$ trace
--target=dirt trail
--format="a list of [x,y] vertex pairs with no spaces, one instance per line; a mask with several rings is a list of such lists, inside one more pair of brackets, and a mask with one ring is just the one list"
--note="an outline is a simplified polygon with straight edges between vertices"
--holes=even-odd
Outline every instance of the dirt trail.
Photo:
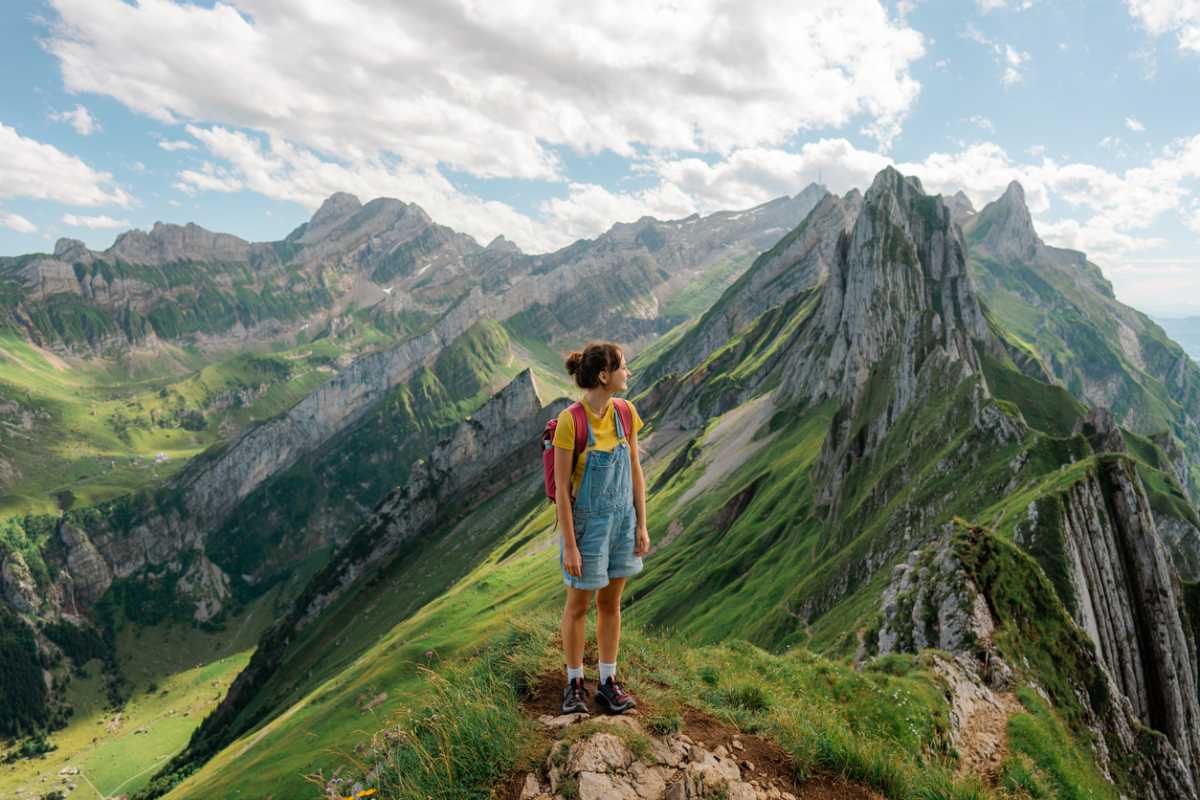
[[[618,716],[605,714],[595,708],[596,680],[585,680],[589,706],[595,714],[559,717],[565,675],[555,671],[540,675],[522,700],[523,713],[538,723],[537,764],[543,765],[558,740],[563,739],[573,725],[604,719],[647,735],[653,740],[656,752],[685,749],[693,763],[724,759],[724,770],[732,768],[740,774],[740,780],[755,787],[754,796],[803,800],[882,800],[880,795],[862,786],[832,777],[820,777],[801,783],[796,781],[790,756],[773,741],[753,734],[742,733],[701,710],[685,706],[682,711],[682,727],[677,733],[657,736],[644,726],[659,712],[650,697],[630,683],[626,688],[637,697],[638,707]],[[532,797],[557,799],[563,795],[546,792],[547,774],[544,765],[532,770],[518,769],[496,788],[494,795],[502,800],[528,800]],[[659,798],[723,796],[718,789],[698,795],[678,785],[687,773],[687,763],[680,763],[674,776],[667,767],[656,767],[666,779],[660,790],[655,788],[645,797]],[[527,787],[531,778],[542,786],[542,793],[531,795]],[[630,772],[639,772],[636,763]]]
[[1008,753],[1007,724],[1010,716],[1021,711],[1022,707],[1014,694],[1009,692],[995,694],[987,701],[977,704],[960,729],[958,749],[960,756],[958,771],[959,776],[970,774],[981,775],[986,784],[993,785],[998,783],[1003,762]]

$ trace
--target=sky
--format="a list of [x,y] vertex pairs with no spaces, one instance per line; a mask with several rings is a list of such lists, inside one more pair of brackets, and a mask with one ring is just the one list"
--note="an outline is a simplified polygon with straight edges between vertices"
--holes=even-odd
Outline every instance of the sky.
[[231,0],[225,3],[160,0],[5,0],[0,21],[0,255],[51,251],[60,236],[103,250],[124,230],[186,221],[255,241],[282,239],[335,191],[416,202],[436,220],[486,243],[501,233],[529,252],[545,252],[645,215],[668,219],[752,206],[819,181],[836,193],[866,185],[887,164],[920,178],[927,192],[966,192],[977,208],[998,197],[1012,179],[1022,182],[1039,235],[1049,244],[1082,250],[1101,267],[1122,301],[1161,317],[1200,313],[1200,0],[822,0],[763,2],[479,2],[475,0]]

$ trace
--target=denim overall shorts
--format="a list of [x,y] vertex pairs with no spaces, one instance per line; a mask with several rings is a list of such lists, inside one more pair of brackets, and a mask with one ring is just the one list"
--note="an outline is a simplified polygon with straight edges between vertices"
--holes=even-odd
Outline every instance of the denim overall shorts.
[[[565,585],[575,588],[591,590],[603,588],[611,579],[631,576],[643,570],[642,558],[634,555],[636,523],[636,510],[633,503],[631,456],[619,414],[614,406],[612,410],[616,426],[617,444],[612,451],[589,450],[586,454],[584,471],[572,510],[576,543],[581,555],[582,569],[579,577],[570,575],[563,566],[563,537],[559,536],[560,564]],[[588,427],[588,447],[594,447],[595,441],[590,423]]]

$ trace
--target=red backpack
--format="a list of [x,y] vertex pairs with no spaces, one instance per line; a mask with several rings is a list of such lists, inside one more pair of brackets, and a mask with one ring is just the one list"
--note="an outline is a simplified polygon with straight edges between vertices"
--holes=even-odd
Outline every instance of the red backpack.
[[[553,440],[558,418],[552,418],[547,422],[541,438],[544,470],[544,481],[547,498],[551,503],[556,501],[556,485],[554,471],[554,449]],[[586,413],[580,401],[575,401],[568,408],[573,417],[575,437],[575,445],[572,453],[571,470],[572,476],[579,454],[586,448],[588,422]],[[632,431],[632,413],[631,408],[626,400],[614,397],[613,401],[616,411],[620,415],[623,430],[627,439]]]

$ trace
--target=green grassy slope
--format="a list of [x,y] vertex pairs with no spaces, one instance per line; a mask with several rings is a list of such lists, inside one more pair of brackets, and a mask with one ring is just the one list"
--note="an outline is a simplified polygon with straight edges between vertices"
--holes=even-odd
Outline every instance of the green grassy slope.
[[[43,793],[67,780],[78,785],[77,796],[86,797],[132,793],[140,789],[166,761],[183,747],[195,726],[220,700],[231,682],[248,661],[259,636],[272,619],[274,595],[267,595],[230,620],[222,631],[204,631],[190,625],[170,622],[147,627],[130,624],[115,638],[120,672],[126,682],[121,690],[129,698],[118,711],[108,702],[108,676],[98,658],[77,667],[66,689],[66,699],[73,711],[66,726],[48,736],[56,749],[44,756],[0,765],[0,797],[20,796],[21,792]],[[59,776],[63,768],[78,768],[78,775]]]
[[[85,506],[158,484],[177,472],[188,460],[213,445],[229,440],[245,427],[285,411],[334,374],[336,358],[382,342],[378,335],[368,331],[346,339],[325,338],[280,351],[232,353],[211,360],[167,345],[157,368],[140,360],[129,362],[65,360],[12,335],[0,336],[0,423],[5,427],[0,439],[0,460],[13,469],[0,496],[0,516],[51,512],[63,507]],[[166,462],[155,463],[159,452],[166,456]]]
[[[873,623],[889,561],[847,579],[847,568],[877,548],[898,508],[917,506],[951,492],[955,501],[941,504],[928,529],[957,514],[986,514],[1004,495],[1000,473],[1021,449],[1029,450],[1026,482],[1057,470],[1074,453],[1040,443],[1051,436],[1036,432],[1009,450],[985,451],[969,430],[939,431],[940,444],[915,461],[901,455],[899,445],[936,420],[954,419],[970,394],[963,392],[901,420],[895,452],[886,449],[851,477],[844,519],[825,521],[812,508],[813,465],[831,418],[832,408],[786,409],[747,420],[740,408],[713,422],[690,443],[679,443],[650,461],[648,510],[652,541],[672,540],[630,583],[623,614],[633,643],[650,633],[698,671],[706,658],[721,660],[759,652],[764,664],[827,663],[817,673],[860,688],[830,695],[842,701],[871,683],[848,665],[861,633]],[[269,787],[299,793],[307,790],[304,775],[334,768],[358,742],[431,689],[424,666],[459,659],[506,622],[554,614],[562,601],[552,509],[537,499],[536,485],[526,483],[506,491],[451,530],[437,530],[330,610],[296,643],[289,643],[286,665],[243,714],[253,727],[175,789],[170,797],[255,796]],[[854,725],[869,723],[848,703],[831,702],[819,713],[781,704],[777,723],[781,742],[792,741],[800,763],[823,768],[854,763],[857,776],[895,796],[922,781],[921,765],[950,769],[954,762],[931,727],[898,744],[881,729],[864,738]],[[1010,778],[1058,786],[1054,763],[1096,779],[1083,739],[1059,735],[1058,712],[1029,702],[1026,716],[1013,717],[1031,731]],[[976,479],[965,483],[938,466],[962,450],[980,458]],[[936,708],[937,684],[925,676],[913,678],[922,697],[917,708]],[[732,468],[715,463],[712,457],[735,446],[741,454]],[[872,496],[893,491],[902,478],[908,485],[883,506],[872,505]],[[792,679],[781,679],[763,692],[796,692]],[[674,459],[686,446],[699,452],[691,461]],[[637,662],[638,645],[629,645],[624,658]],[[790,741],[782,731],[788,726],[805,733]],[[703,492],[688,497],[688,490],[707,479]],[[728,437],[739,427],[746,435],[735,442]],[[551,666],[555,655],[547,650],[542,659]],[[1035,397],[1042,408],[1055,401]]]

